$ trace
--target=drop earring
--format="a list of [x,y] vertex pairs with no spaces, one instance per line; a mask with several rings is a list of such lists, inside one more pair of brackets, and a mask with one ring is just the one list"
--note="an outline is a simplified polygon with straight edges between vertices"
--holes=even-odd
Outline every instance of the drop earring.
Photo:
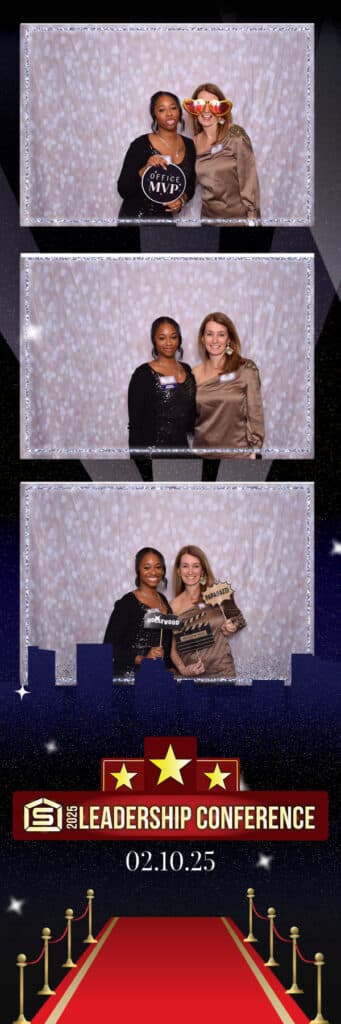
[[219,118],[218,120],[218,124],[220,125],[224,125],[225,121],[224,118]]
[[202,573],[199,580],[200,584],[202,587],[206,585],[207,579],[205,575],[203,574]]
[[233,353],[233,349],[228,343],[225,349],[225,354],[230,355]]

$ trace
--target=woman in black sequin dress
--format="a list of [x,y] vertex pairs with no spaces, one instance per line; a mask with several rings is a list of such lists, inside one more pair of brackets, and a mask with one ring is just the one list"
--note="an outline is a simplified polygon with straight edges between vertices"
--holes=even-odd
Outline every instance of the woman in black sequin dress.
[[[180,101],[176,95],[172,93],[158,91],[151,97],[149,110],[152,118],[152,132],[136,138],[131,144],[126,154],[117,184],[118,191],[123,200],[119,213],[119,219],[133,218],[140,219],[165,218],[169,220],[181,211],[183,205],[193,197],[195,189],[195,148],[192,140],[178,133],[178,124],[184,126]],[[147,168],[155,166],[166,170],[169,162],[180,167],[186,177],[186,189],[182,196],[164,205],[154,202],[144,194],[141,182],[143,175]]]
[[196,385],[189,365],[179,361],[176,357],[177,352],[182,356],[182,343],[180,325],[171,317],[159,317],[153,323],[151,329],[152,351],[153,359],[148,363],[144,363],[135,370],[130,380],[128,393],[129,429],[129,447],[143,479],[152,479],[151,455],[158,458],[164,455],[183,456],[190,453],[188,435],[194,432],[195,416],[195,397]]
[[162,659],[167,667],[171,667],[170,653],[172,644],[172,633],[168,630],[163,631],[162,646],[159,642],[160,636],[159,631],[144,627],[144,616],[148,609],[155,609],[164,614],[171,614],[171,608],[165,596],[159,593],[158,587],[166,578],[166,568],[164,556],[157,549],[144,547],[138,552],[135,559],[136,589],[126,594],[116,602],[109,619],[104,638],[104,643],[111,643],[113,648],[113,674],[115,678],[134,673],[135,669],[140,667],[142,660],[146,658],[151,660]]

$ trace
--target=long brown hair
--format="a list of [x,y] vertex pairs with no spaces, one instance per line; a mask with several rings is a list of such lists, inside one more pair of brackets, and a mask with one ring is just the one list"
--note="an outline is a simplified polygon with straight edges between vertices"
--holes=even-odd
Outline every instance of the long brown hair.
[[194,545],[186,545],[181,548],[176,557],[173,572],[173,589],[175,597],[179,596],[185,589],[185,586],[180,575],[180,564],[182,556],[187,554],[199,560],[204,574],[206,578],[205,584],[201,585],[201,589],[206,589],[206,587],[211,586],[215,581],[207,556],[204,553],[200,548]]
[[208,360],[209,356],[206,350],[204,339],[204,333],[208,322],[213,321],[225,327],[228,332],[228,341],[233,351],[231,355],[225,354],[225,359],[223,368],[223,372],[225,371],[232,372],[245,362],[241,355],[241,344],[237,330],[232,320],[225,314],[221,312],[214,312],[208,314],[201,323],[198,335],[198,343],[199,353],[203,362]]
[[[205,91],[209,92],[216,96],[220,100],[224,100],[226,98],[222,90],[214,84],[210,83],[204,83],[197,87],[192,94],[192,99],[198,98],[200,92]],[[222,116],[224,119],[224,124],[221,125],[217,122],[217,141],[223,140],[227,134],[232,123],[232,118],[231,109],[227,114]],[[198,118],[192,115],[193,129],[194,136],[203,131],[202,127],[198,122]]]

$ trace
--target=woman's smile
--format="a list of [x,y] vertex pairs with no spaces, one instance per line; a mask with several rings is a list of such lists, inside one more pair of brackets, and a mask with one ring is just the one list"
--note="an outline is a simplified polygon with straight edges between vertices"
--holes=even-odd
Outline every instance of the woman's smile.
[[209,321],[206,325],[203,337],[206,350],[209,355],[223,355],[229,340],[227,328],[213,321]]

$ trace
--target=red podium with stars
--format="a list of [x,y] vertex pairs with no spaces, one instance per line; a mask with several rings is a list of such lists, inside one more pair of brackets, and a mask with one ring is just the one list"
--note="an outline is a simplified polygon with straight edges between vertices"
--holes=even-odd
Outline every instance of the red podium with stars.
[[174,793],[178,788],[174,783],[181,785],[183,793],[205,793],[215,787],[228,791],[239,790],[240,778],[239,760],[235,758],[197,758],[197,740],[193,737],[174,737],[146,737],[144,743],[144,759],[103,759],[101,765],[101,786],[103,791],[110,792],[123,788],[138,792],[159,793],[161,784],[163,793]]

